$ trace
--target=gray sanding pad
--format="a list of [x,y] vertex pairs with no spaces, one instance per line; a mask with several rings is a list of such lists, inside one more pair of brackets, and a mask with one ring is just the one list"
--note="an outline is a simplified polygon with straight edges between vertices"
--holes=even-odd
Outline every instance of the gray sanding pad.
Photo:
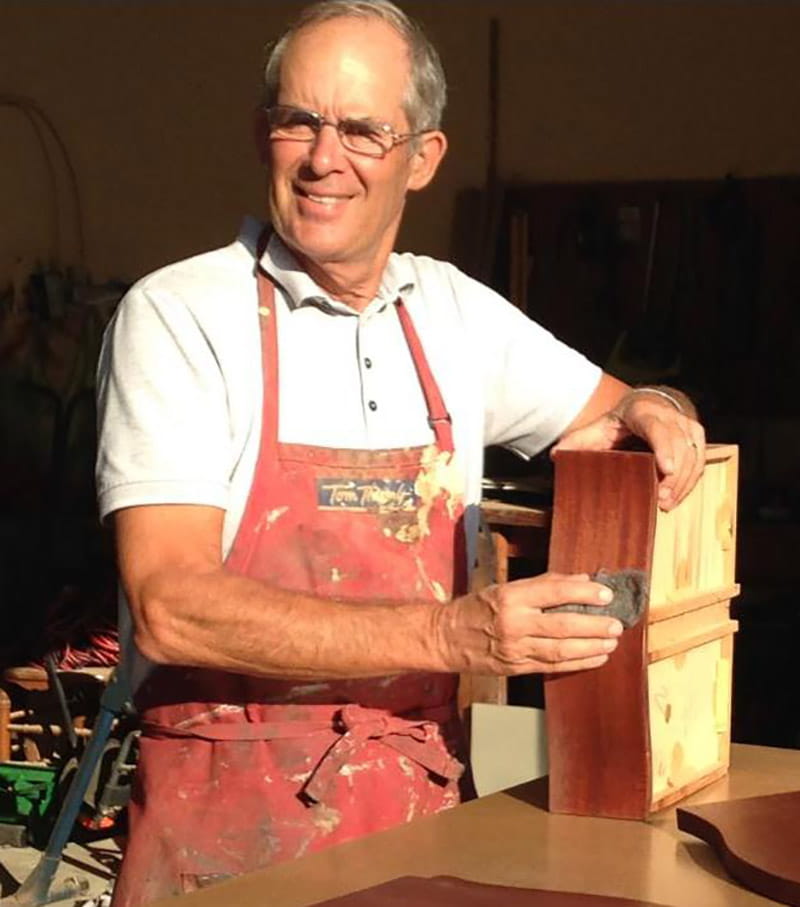
[[590,577],[594,581],[604,584],[612,590],[614,597],[607,606],[595,606],[579,603],[570,603],[546,609],[550,612],[570,612],[612,617],[618,619],[626,629],[636,625],[644,613],[648,597],[648,580],[644,571],[632,568],[626,568],[614,571],[608,571],[602,568]]

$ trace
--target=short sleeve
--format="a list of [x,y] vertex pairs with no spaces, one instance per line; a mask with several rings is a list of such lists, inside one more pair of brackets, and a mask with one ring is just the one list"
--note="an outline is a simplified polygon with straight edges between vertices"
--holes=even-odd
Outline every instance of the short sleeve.
[[533,456],[557,439],[580,412],[598,385],[602,373],[600,368],[531,319],[491,289],[461,274],[458,294],[469,305],[468,320],[471,331],[477,332],[476,347],[484,384],[485,418],[484,441],[486,445],[503,445],[525,456]]
[[146,285],[137,285],[124,297],[107,329],[98,366],[98,453],[96,467],[97,490],[101,519],[123,507],[151,504],[186,503],[226,507],[230,489],[231,434],[224,379],[212,346],[190,309],[167,290],[148,290]]

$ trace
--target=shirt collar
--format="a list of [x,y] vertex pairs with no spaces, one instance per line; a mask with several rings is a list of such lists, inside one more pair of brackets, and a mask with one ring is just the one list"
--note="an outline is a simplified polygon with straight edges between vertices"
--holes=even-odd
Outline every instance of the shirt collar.
[[[414,276],[412,264],[406,257],[393,253],[389,256],[376,296],[361,314],[346,304],[332,298],[319,287],[303,269],[291,251],[274,231],[260,260],[262,267],[284,291],[290,310],[296,310],[307,305],[313,305],[331,314],[359,315],[363,318],[381,311],[400,297],[406,298],[414,287]],[[255,219],[247,216],[240,231],[239,240],[255,257],[258,238],[264,225]]]

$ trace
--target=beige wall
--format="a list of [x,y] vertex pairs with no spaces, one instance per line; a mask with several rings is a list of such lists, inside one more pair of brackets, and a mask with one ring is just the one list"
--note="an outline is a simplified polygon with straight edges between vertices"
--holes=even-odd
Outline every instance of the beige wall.
[[[407,0],[404,7],[424,20],[441,50],[452,88],[447,122],[452,150],[436,185],[412,201],[400,245],[441,256],[448,254],[454,197],[461,187],[482,184],[486,168],[487,42],[489,17],[498,16],[501,23],[500,176],[511,179],[560,180],[720,176],[731,170],[743,175],[800,172],[800,54],[800,4],[763,2],[599,2],[463,2]],[[297,3],[128,2],[0,2],[0,92],[29,96],[44,108],[56,124],[72,155],[82,195],[89,267],[94,278],[135,277],[163,263],[229,240],[244,212],[261,213],[262,179],[250,143],[250,112],[257,96],[261,48]],[[46,257],[52,248],[53,206],[45,169],[28,123],[16,112],[0,106],[0,283],[8,278],[14,258]],[[62,262],[76,259],[68,198],[61,189]]]

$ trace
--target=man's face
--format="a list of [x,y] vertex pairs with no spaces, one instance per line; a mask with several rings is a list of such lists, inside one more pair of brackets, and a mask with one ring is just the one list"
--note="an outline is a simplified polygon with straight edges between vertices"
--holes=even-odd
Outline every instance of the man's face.
[[[312,143],[276,138],[268,139],[268,159],[270,166],[270,210],[273,226],[286,243],[303,257],[317,265],[340,264],[381,268],[394,244],[403,211],[406,191],[426,184],[434,173],[424,173],[424,154],[417,153],[409,142],[401,143],[382,157],[370,157],[345,150],[335,129],[325,125]],[[278,103],[315,111],[334,123],[344,118],[364,118],[389,123],[398,134],[410,131],[402,105],[409,73],[406,47],[401,37],[381,20],[343,17],[307,27],[293,37],[283,57]]]

